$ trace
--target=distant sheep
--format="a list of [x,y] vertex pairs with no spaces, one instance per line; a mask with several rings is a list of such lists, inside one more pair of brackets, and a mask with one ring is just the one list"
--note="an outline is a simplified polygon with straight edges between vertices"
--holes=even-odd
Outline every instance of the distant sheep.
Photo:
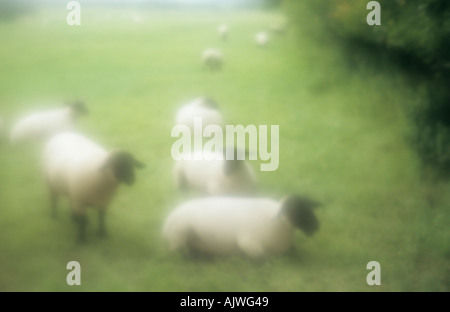
[[86,210],[88,206],[95,208],[99,211],[99,235],[105,235],[104,219],[106,210],[121,182],[131,186],[135,180],[135,168],[140,168],[144,166],[129,153],[122,151],[112,151],[108,152],[103,148],[87,138],[79,134],[67,132],[56,135],[50,139],[45,148],[43,157],[45,178],[50,192],[52,213],[56,217],[57,202],[59,195],[65,195],[69,199],[74,219],[79,224],[79,232],[78,237],[79,241],[85,241],[85,229],[87,222]]
[[269,39],[269,36],[267,32],[263,31],[261,31],[255,35],[255,41],[258,46],[262,47],[266,47],[268,43]]
[[292,246],[295,228],[299,228],[308,236],[313,235],[319,228],[319,222],[313,210],[318,204],[307,198],[292,196],[279,201],[266,198],[220,197],[210,197],[192,200],[181,204],[170,213],[163,226],[163,235],[172,250],[186,250],[208,255],[224,255],[241,254],[254,259],[259,259],[267,255],[279,254],[286,251]]
[[194,122],[196,117],[201,118],[202,124],[202,131],[206,126],[211,125],[217,125],[223,128],[224,124],[224,119],[219,109],[217,103],[213,99],[205,97],[199,97],[186,104],[180,108],[176,114],[175,121],[176,125],[184,125],[188,126],[191,130],[191,132],[194,131]]
[[243,160],[237,160],[237,155],[235,155],[234,160],[226,160],[224,153],[218,152],[214,153],[201,151],[197,151],[188,155],[187,159],[177,160],[174,166],[174,177],[177,188],[181,190],[194,190],[204,194],[213,195],[226,195],[251,194],[255,192],[257,183],[255,174],[253,169],[247,161]]
[[87,114],[87,110],[83,102],[76,102],[66,105],[65,107],[56,109],[32,113],[19,120],[14,126],[10,136],[11,142],[16,143],[37,140],[46,139],[57,133],[73,129],[77,118],[82,115]]
[[221,69],[223,65],[223,53],[218,50],[211,48],[207,48],[209,49],[205,49],[202,53],[202,61],[205,67],[208,69],[212,71],[216,71]]
[[270,31],[275,35],[284,35],[286,31],[286,25],[282,23],[273,23],[270,27]]
[[229,29],[228,25],[224,24],[221,24],[218,28],[217,30],[219,35],[220,39],[225,40],[228,38]]

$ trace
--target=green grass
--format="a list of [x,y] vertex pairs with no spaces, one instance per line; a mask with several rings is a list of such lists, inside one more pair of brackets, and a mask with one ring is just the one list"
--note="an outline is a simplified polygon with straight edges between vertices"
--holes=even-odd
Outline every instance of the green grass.
[[[338,44],[308,31],[290,30],[285,36],[274,38],[266,50],[258,49],[252,42],[255,32],[284,17],[277,12],[247,11],[238,12],[168,11],[142,11],[143,23],[132,23],[130,11],[86,9],[82,13],[82,27],[70,27],[65,24],[65,10],[44,10],[11,22],[0,22],[0,114],[5,125],[0,143],[0,291],[393,291],[450,291],[449,238],[450,185],[431,183],[421,177],[419,160],[407,142],[412,129],[404,108],[417,104],[418,90],[412,90],[401,75],[393,71],[374,71],[369,64],[349,65]],[[289,193],[307,194],[324,204],[318,212],[322,230],[312,239],[297,232],[294,252],[257,264],[238,257],[205,261],[188,259],[168,251],[160,236],[163,220],[175,204],[187,198],[175,190],[171,176],[172,160],[169,151],[174,140],[170,135],[176,109],[182,102],[200,95],[208,95],[217,100],[230,124],[280,124],[280,166],[276,172],[258,172],[262,194],[277,198]],[[33,108],[36,102],[74,98],[83,97],[92,113],[80,122],[80,128],[107,147],[120,147],[132,152],[148,166],[138,173],[138,181],[132,188],[122,187],[110,208],[106,220],[110,235],[105,241],[95,235],[96,215],[90,210],[87,245],[75,244],[76,227],[71,221],[67,203],[62,201],[58,220],[51,220],[47,195],[40,172],[38,146],[13,147],[8,144],[4,133],[20,114]],[[218,47],[224,51],[226,62],[222,72],[210,73],[201,69],[200,54],[205,47]],[[70,287],[66,285],[67,264],[72,259],[81,263],[82,286]],[[381,262],[382,286],[366,285],[366,264],[372,260]],[[216,26],[225,21],[231,26],[230,40],[221,43],[216,33]]]

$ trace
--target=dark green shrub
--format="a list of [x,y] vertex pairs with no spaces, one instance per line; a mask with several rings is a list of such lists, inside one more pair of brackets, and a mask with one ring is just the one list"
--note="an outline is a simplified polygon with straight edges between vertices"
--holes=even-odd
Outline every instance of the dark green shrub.
[[[302,27],[307,27],[307,22],[316,21],[313,27],[323,27],[330,34],[346,43],[349,48],[367,52],[366,58],[377,58],[374,64],[378,63],[379,59],[390,61],[391,66],[404,71],[411,79],[412,88],[417,85],[426,86],[427,95],[422,106],[417,108],[410,108],[414,111],[413,118],[417,125],[413,142],[425,165],[433,167],[438,172],[449,178],[450,166],[450,0],[379,0],[381,8],[381,26],[367,26],[366,18],[369,11],[365,8],[369,1],[355,0],[330,0],[326,1],[306,0],[299,1],[293,0],[284,0],[284,6],[285,10],[289,16],[292,24]],[[370,47],[365,49],[360,47]]]

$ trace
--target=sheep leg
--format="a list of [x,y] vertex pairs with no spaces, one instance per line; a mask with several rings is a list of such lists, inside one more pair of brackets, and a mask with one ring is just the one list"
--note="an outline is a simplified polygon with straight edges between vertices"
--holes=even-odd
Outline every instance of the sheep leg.
[[98,235],[103,238],[107,236],[107,233],[105,227],[105,219],[106,209],[100,209],[99,212],[99,224]]
[[77,215],[76,217],[78,224],[79,228],[78,237],[78,242],[80,243],[84,243],[86,240],[86,234],[87,216],[85,215]]
[[81,205],[72,202],[73,219],[78,223],[78,239],[77,239],[79,243],[84,243],[86,240],[86,236],[85,231],[86,233],[86,227],[88,222],[86,213]]
[[188,183],[186,178],[184,174],[182,173],[178,173],[177,180],[177,188],[181,191],[186,191],[188,188]]

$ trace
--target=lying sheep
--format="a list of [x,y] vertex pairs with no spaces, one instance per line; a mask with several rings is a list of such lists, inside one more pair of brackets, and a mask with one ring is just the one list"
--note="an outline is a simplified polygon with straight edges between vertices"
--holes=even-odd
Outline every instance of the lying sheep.
[[194,132],[194,126],[195,118],[201,118],[202,126],[202,131],[206,126],[211,125],[217,125],[223,128],[224,124],[222,115],[218,108],[217,103],[212,99],[205,97],[199,97],[186,104],[179,109],[176,115],[175,120],[176,125],[185,125],[189,127]]
[[108,152],[103,148],[80,134],[65,132],[56,135],[50,139],[45,148],[43,157],[44,165],[44,172],[50,195],[52,212],[56,217],[57,202],[59,195],[65,195],[69,199],[74,219],[79,223],[79,241],[85,241],[85,229],[87,221],[86,210],[88,205],[99,210],[99,235],[105,235],[104,219],[106,210],[121,182],[131,186],[135,180],[135,174],[134,169],[143,167],[143,164],[136,160],[130,153],[116,150]]
[[220,24],[217,30],[220,38],[220,39],[225,40],[227,39],[229,31],[229,27],[225,24]]
[[233,160],[227,160],[223,152],[218,152],[214,153],[202,151],[198,151],[193,153],[185,155],[183,159],[176,161],[174,168],[174,174],[175,184],[179,190],[194,190],[204,194],[215,195],[225,195],[252,194],[256,189],[256,176],[253,169],[247,161],[243,160],[237,160],[236,154]]
[[255,41],[258,46],[262,47],[266,47],[268,43],[269,39],[269,36],[267,32],[261,31],[255,35]]
[[13,128],[10,136],[11,142],[15,143],[35,140],[46,139],[52,135],[63,131],[72,130],[74,127],[76,120],[79,116],[87,114],[87,110],[83,102],[78,101],[73,103],[69,104],[62,108],[38,112],[28,115],[18,121]]
[[202,61],[205,67],[208,69],[212,71],[220,70],[222,68],[223,62],[223,54],[218,50],[211,48],[207,48],[209,49],[205,49],[202,53]]
[[313,209],[319,204],[307,198],[292,196],[279,201],[266,198],[212,197],[197,199],[183,203],[170,213],[163,227],[163,236],[167,240],[171,250],[185,250],[212,255],[224,255],[241,254],[256,259],[272,254],[277,254],[287,251],[292,245],[295,228],[299,228],[308,236],[313,235],[319,228],[319,224]]

